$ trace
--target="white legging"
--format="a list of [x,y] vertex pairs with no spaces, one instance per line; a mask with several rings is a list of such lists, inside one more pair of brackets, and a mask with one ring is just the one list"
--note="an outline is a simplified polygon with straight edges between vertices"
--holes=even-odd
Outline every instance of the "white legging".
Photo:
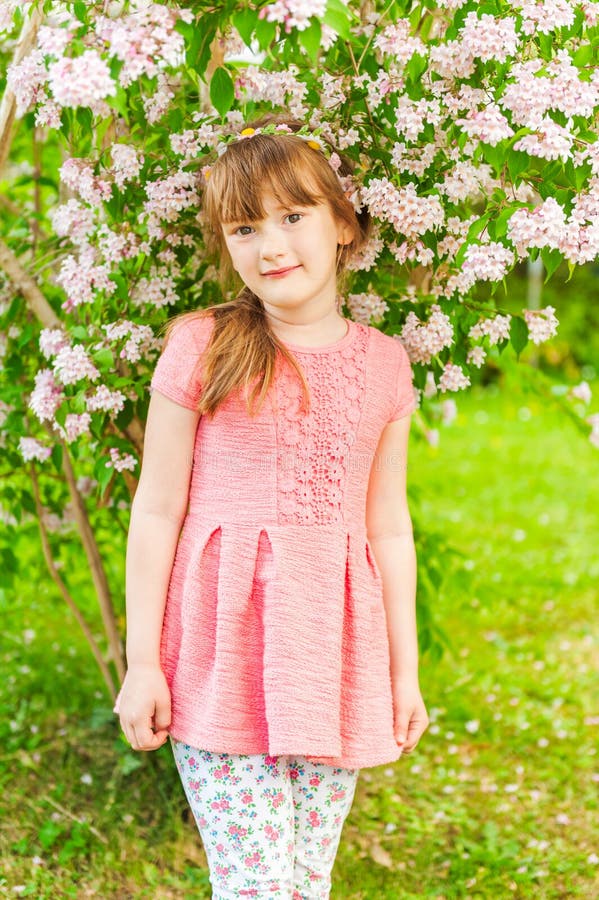
[[213,900],[228,900],[242,897],[284,900],[327,900],[330,895],[332,871],[344,823],[353,801],[359,770],[340,768],[312,762],[301,756],[242,755],[212,752],[192,747],[171,737],[170,742],[183,787],[200,833],[208,861]]

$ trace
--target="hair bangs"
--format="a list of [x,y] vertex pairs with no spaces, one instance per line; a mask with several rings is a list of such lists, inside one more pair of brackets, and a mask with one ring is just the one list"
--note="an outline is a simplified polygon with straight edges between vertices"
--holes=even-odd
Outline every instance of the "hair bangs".
[[[267,216],[262,200],[264,191],[269,189],[278,202],[284,206],[300,205],[313,206],[325,202],[327,198],[318,170],[309,154],[316,153],[300,138],[294,140],[286,136],[284,141],[273,139],[267,135],[256,135],[250,139],[231,144],[218,163],[218,178],[210,179],[219,196],[220,220],[224,224],[242,221],[259,221]],[[262,190],[256,191],[256,185],[260,185]]]

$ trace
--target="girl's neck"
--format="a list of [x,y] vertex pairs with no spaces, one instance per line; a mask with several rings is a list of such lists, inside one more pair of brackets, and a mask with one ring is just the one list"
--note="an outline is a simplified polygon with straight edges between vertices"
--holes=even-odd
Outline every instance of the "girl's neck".
[[326,346],[340,340],[347,334],[349,326],[348,320],[335,310],[332,314],[327,314],[323,317],[310,322],[289,322],[269,314],[268,318],[272,329],[275,334],[282,342],[286,342],[299,346],[313,347]]

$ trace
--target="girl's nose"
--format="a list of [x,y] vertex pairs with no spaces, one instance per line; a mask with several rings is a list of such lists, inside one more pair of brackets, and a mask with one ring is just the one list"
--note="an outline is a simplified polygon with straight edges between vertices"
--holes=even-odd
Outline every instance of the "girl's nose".
[[286,252],[287,248],[284,236],[275,229],[263,230],[260,248],[262,258],[269,258],[282,255]]

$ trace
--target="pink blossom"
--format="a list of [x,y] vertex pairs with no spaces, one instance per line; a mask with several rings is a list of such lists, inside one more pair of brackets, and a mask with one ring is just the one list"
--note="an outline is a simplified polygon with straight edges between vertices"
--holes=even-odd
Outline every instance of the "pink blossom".
[[41,331],[39,339],[39,344],[40,350],[43,356],[48,359],[55,355],[64,347],[69,346],[69,338],[61,328],[51,329],[46,328]]
[[508,237],[514,245],[519,256],[525,256],[527,249],[549,247],[557,250],[567,221],[564,211],[555,199],[549,197],[532,211],[523,208],[516,211],[508,220],[507,231]]
[[107,63],[100,56],[96,50],[88,49],[80,56],[71,58],[63,57],[49,66],[48,71],[49,85],[55,100],[61,107],[76,107],[83,106],[90,107],[94,113],[107,114],[108,107],[102,102],[107,97],[117,95],[117,86],[113,80]]
[[53,372],[49,369],[43,369],[36,373],[34,381],[35,385],[29,400],[29,406],[40,421],[53,420],[56,412],[65,397],[61,387],[55,379]]
[[455,203],[469,199],[476,199],[491,194],[494,188],[499,186],[500,182],[492,176],[492,170],[490,165],[483,163],[476,165],[464,160],[456,163],[454,167],[446,173],[443,182],[434,185],[440,193],[445,195],[450,201]]
[[171,88],[165,75],[162,72],[157,75],[157,84],[156,88],[151,96],[143,98],[142,102],[146,119],[149,124],[155,124],[166,113],[175,97],[175,94]]
[[456,290],[461,294],[465,294],[478,281],[500,281],[514,265],[515,257],[514,252],[497,242],[490,242],[485,244],[473,244],[467,247],[461,272],[448,280],[448,296]]
[[387,303],[377,294],[373,292],[366,293],[349,293],[347,296],[347,306],[351,313],[353,319],[369,326],[372,321],[381,319],[389,308]]
[[482,318],[474,325],[470,329],[468,333],[470,338],[476,338],[486,336],[488,337],[490,345],[495,345],[501,340],[509,340],[510,336],[510,331],[511,315],[501,315],[497,314],[490,318]]
[[517,51],[519,40],[515,28],[515,19],[511,17],[497,18],[485,12],[480,17],[473,11],[467,14],[464,24],[460,30],[461,42],[465,53],[486,62],[491,60],[495,60],[501,63],[505,62],[509,56],[513,56]]
[[106,467],[113,467],[117,472],[121,472],[124,470],[134,471],[136,467],[137,463],[136,459],[130,454],[122,454],[114,447],[109,449],[110,459],[106,464]]
[[11,63],[7,69],[7,87],[14,93],[16,102],[16,115],[19,119],[28,111],[31,106],[47,98],[45,88],[48,76],[44,61],[44,56],[42,50],[34,49],[17,64]]
[[27,8],[34,0],[4,0],[0,5],[0,32],[10,32],[13,27],[13,18],[17,7],[23,8],[23,13],[27,15],[30,13]]
[[557,333],[557,327],[559,323],[554,314],[556,309],[552,306],[548,306],[543,309],[537,310],[524,309],[523,314],[528,327],[529,337],[533,343],[537,345],[548,340]]
[[438,304],[433,304],[427,322],[421,322],[413,311],[409,312],[401,332],[402,341],[412,362],[428,364],[433,356],[437,355],[441,350],[452,345],[454,336],[453,327],[449,318],[441,309]]
[[299,68],[292,63],[286,70],[281,72],[273,71],[266,72],[257,66],[247,66],[238,76],[236,82],[236,93],[240,100],[243,96],[248,100],[270,103],[274,106],[281,106],[287,108],[292,115],[302,118],[308,113],[308,109],[303,102],[308,91],[307,85],[296,78]]
[[467,363],[481,369],[487,355],[484,349],[481,345],[476,345],[468,350],[466,358]]
[[434,143],[428,143],[423,146],[419,146],[407,148],[406,144],[402,142],[398,143],[393,144],[392,157],[392,163],[399,172],[407,172],[421,178],[434,162],[438,149]]
[[176,67],[183,62],[185,49],[183,36],[174,29],[178,18],[190,24],[194,18],[191,9],[178,9],[169,7],[164,4],[151,2],[139,5],[129,14],[112,18],[97,16],[95,26],[98,37],[105,41],[109,55],[122,61],[123,65],[119,73],[119,83],[126,88],[142,76],[154,77],[165,67]]
[[394,61],[403,66],[411,59],[414,54],[427,55],[427,49],[420,38],[412,37],[409,19],[399,19],[387,27],[377,35],[373,42],[375,47],[380,50],[382,54],[392,56]]
[[483,110],[470,110],[465,118],[457,118],[456,123],[470,136],[493,146],[503,140],[513,136],[514,132],[506,118],[495,103],[491,102]]
[[137,307],[148,305],[159,308],[175,303],[180,299],[175,287],[175,282],[172,274],[168,268],[151,266],[149,278],[141,278],[131,293],[131,300]]
[[546,115],[538,125],[535,133],[524,136],[514,144],[514,149],[524,151],[531,155],[550,160],[561,158],[564,162],[571,157],[573,144],[575,137],[571,130],[573,121],[569,120],[569,128],[559,125]]
[[110,150],[113,162],[112,170],[114,174],[115,182],[121,189],[126,182],[138,179],[144,162],[144,156],[134,147],[130,145],[122,143],[112,144],[111,150]]
[[120,391],[110,391],[106,385],[99,385],[96,389],[95,394],[87,398],[86,403],[88,410],[92,412],[99,410],[106,411],[114,414],[119,412],[123,409],[125,401],[125,395]]
[[57,58],[64,56],[66,49],[73,37],[73,31],[63,27],[54,27],[46,25],[41,25],[38,32],[37,39],[37,47],[47,56],[53,56]]
[[419,197],[413,184],[409,182],[404,188],[398,189],[386,178],[373,179],[362,189],[362,199],[369,209],[370,213],[380,219],[391,222],[397,231],[409,237],[414,237],[442,226],[444,219],[444,210],[436,196]]
[[124,229],[118,233],[112,230],[104,223],[97,229],[96,236],[98,247],[102,255],[103,260],[107,263],[118,264],[123,260],[134,257],[140,252],[139,245],[140,241],[138,236],[131,231]]
[[474,57],[467,52],[461,41],[451,40],[436,46],[431,46],[429,52],[431,69],[445,78],[466,78],[472,75],[475,69]]
[[536,32],[549,33],[557,28],[568,27],[573,24],[575,16],[571,3],[566,0],[522,0],[514,5],[522,9],[523,24],[522,29],[525,34],[531,35]]
[[437,124],[441,121],[440,104],[438,100],[427,100],[423,97],[419,100],[412,100],[404,95],[398,98],[395,114],[395,123],[399,134],[408,141],[415,141],[421,133],[427,123]]
[[346,268],[350,271],[367,271],[372,268],[376,260],[384,248],[385,244],[383,240],[379,235],[378,229],[375,226],[373,233],[369,239],[359,252],[354,252],[348,261]]
[[68,158],[59,169],[59,174],[61,181],[75,192],[85,201],[94,206],[101,206],[104,200],[109,200],[112,195],[112,184],[94,175],[92,167],[87,160],[79,158]]
[[566,50],[558,50],[554,59],[545,65],[546,74],[541,75],[537,74],[542,67],[542,62],[539,58],[513,64],[510,75],[515,80],[507,84],[500,102],[502,106],[511,111],[513,122],[532,128],[538,126],[546,112],[550,109],[558,110],[568,116],[593,117],[595,106],[599,105],[599,85],[591,81],[581,81],[578,70]]
[[190,207],[199,205],[199,200],[197,176],[194,172],[179,170],[165,179],[145,183],[145,191],[148,198],[143,205],[144,213],[148,218],[148,230],[151,235],[154,228],[161,219],[170,222],[177,221],[181,212]]
[[75,198],[71,198],[64,204],[58,206],[50,211],[50,217],[54,231],[59,237],[68,236],[74,244],[82,245],[87,243],[94,229],[94,212]]
[[65,385],[74,384],[83,379],[95,380],[101,375],[90,359],[85,350],[81,345],[75,345],[73,346],[67,346],[60,349],[54,361],[54,371],[60,382]]
[[149,351],[157,348],[157,343],[154,337],[152,330],[149,326],[139,325],[128,320],[111,323],[102,326],[106,333],[107,341],[117,341],[127,337],[128,339],[119,354],[121,358],[133,363],[137,362]]
[[89,433],[89,428],[91,421],[91,416],[86,412],[82,414],[71,413],[66,416],[65,421],[64,430],[59,426],[55,426],[65,437],[67,443],[71,443],[81,436]]
[[25,462],[34,460],[43,462],[51,456],[52,448],[39,442],[38,440],[30,437],[21,437],[19,440],[19,450]]
[[69,311],[83,303],[90,302],[94,300],[94,291],[103,291],[110,295],[114,293],[117,286],[109,277],[109,268],[105,265],[94,265],[95,249],[88,245],[82,249],[78,258],[69,254],[62,261],[59,273],[55,277],[56,282],[63,287],[67,295],[67,299],[63,304],[63,309]]
[[592,392],[590,386],[587,381],[583,381],[570,389],[570,393],[573,398],[579,399],[586,404],[590,403],[592,396]]
[[459,365],[454,364],[447,362],[439,379],[438,385],[440,392],[453,391],[458,391],[470,385],[471,382],[469,376],[465,374]]
[[259,20],[266,18],[267,21],[280,23],[285,25],[285,32],[288,33],[294,28],[301,31],[309,27],[311,18],[316,17],[320,18],[324,17],[326,10],[326,0],[275,0],[277,1],[261,8],[258,16]]

